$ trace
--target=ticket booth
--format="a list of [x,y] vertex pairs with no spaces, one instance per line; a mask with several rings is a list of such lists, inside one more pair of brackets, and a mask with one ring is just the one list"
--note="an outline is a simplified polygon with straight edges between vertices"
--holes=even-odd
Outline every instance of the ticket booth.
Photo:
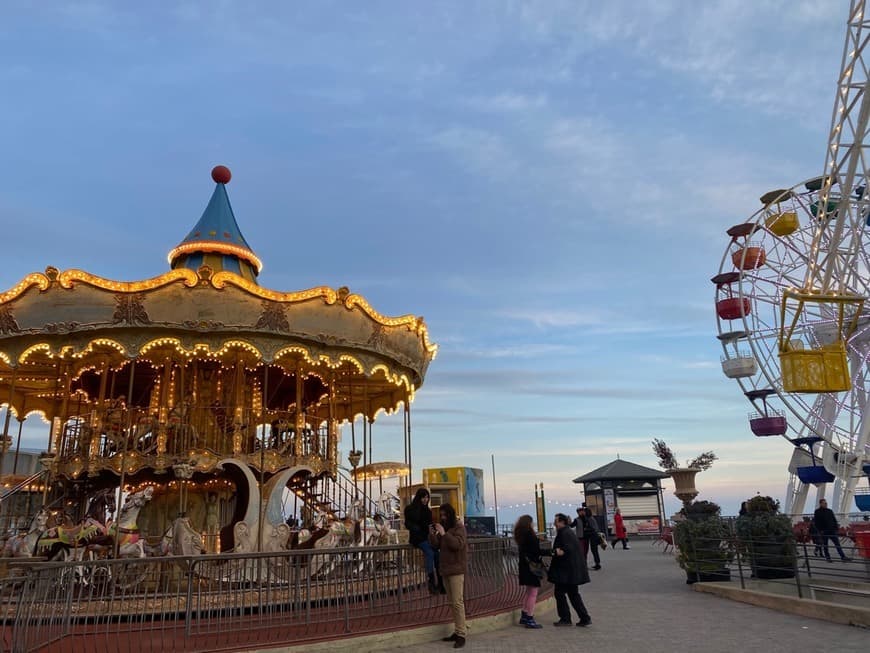
[[443,467],[422,469],[423,483],[410,485],[399,489],[403,508],[408,505],[420,487],[426,487],[430,493],[430,508],[433,514],[433,521],[438,521],[440,504],[449,503],[456,509],[456,514],[468,522],[470,518],[481,518],[485,516],[483,469],[467,467]]

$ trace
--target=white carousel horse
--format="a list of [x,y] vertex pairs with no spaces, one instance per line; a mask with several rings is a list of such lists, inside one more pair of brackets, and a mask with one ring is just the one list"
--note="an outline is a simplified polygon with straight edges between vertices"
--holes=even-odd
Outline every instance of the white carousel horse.
[[26,533],[20,533],[8,539],[5,545],[2,553],[3,557],[32,557],[39,539],[48,528],[50,518],[50,514],[44,507],[35,514]]
[[151,545],[146,541],[143,546],[147,557],[182,556],[198,555],[204,553],[202,535],[192,527],[188,517],[177,517],[163,535],[157,544]]
[[150,486],[128,497],[120,511],[118,521],[112,524],[108,530],[113,539],[118,538],[118,557],[123,558],[134,557],[145,558],[144,538],[140,537],[140,533],[137,523],[138,516],[142,508],[153,496],[153,488]]
[[400,515],[401,512],[399,508],[400,504],[399,497],[387,491],[383,491],[377,501],[377,512],[385,517],[389,520]]

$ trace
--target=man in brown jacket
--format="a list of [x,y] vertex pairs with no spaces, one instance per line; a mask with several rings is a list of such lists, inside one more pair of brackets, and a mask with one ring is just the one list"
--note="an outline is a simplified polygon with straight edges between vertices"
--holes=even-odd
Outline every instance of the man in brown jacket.
[[454,648],[464,648],[467,634],[464,603],[464,577],[467,566],[467,536],[465,527],[457,518],[455,510],[450,504],[444,503],[439,506],[440,523],[433,525],[429,537],[430,544],[440,552],[439,571],[445,582],[448,601],[452,609],[454,622],[454,633],[443,641],[454,641]]

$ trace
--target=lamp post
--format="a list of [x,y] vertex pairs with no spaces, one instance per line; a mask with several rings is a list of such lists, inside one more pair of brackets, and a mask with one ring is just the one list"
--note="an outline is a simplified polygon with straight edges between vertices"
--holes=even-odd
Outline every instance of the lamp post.
[[356,473],[356,469],[362,456],[362,451],[353,449],[348,453],[348,460],[352,468],[352,475],[354,486],[354,500],[358,499],[358,487]]

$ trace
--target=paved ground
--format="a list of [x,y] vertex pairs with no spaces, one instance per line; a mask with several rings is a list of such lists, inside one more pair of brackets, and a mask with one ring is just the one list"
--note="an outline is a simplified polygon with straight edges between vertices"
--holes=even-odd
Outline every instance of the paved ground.
[[[598,653],[773,653],[803,651],[818,653],[869,652],[870,648],[870,631],[786,614],[692,591],[685,583],[685,576],[671,555],[640,541],[629,551],[607,549],[603,555],[601,571],[591,571],[592,583],[581,587],[581,593],[593,619],[591,627],[553,628],[554,609],[539,613],[535,617],[546,626],[541,630],[530,630],[516,626],[477,635],[471,630],[465,651],[506,653],[523,652],[549,653],[587,651]],[[452,650],[452,645],[438,641],[423,645],[413,645],[414,650]],[[407,646],[391,650],[408,650]]]

